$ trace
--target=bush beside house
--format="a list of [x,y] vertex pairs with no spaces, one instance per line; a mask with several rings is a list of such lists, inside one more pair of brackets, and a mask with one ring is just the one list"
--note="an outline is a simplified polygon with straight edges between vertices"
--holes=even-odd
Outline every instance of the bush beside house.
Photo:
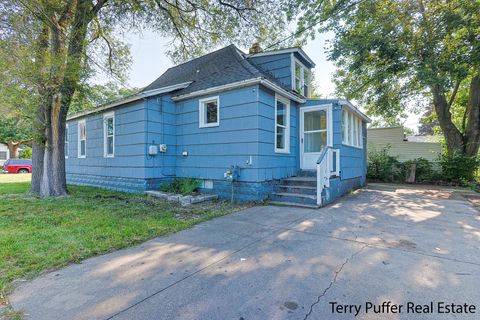
[[402,162],[398,160],[398,156],[393,156],[389,154],[390,145],[380,149],[371,149],[368,151],[367,170],[367,177],[370,181],[389,182],[406,182],[411,167],[415,164],[415,182],[422,183],[447,184],[455,184],[469,186],[471,187],[472,183],[476,184],[476,177],[469,176],[470,168],[474,168],[476,173],[478,169],[478,157],[467,157],[460,154],[455,154],[451,155],[441,154],[436,161],[430,161],[423,158],[419,158]]

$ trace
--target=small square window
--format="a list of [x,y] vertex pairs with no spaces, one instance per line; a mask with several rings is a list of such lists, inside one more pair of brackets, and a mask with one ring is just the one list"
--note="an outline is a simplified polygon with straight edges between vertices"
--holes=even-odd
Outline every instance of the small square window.
[[210,127],[219,126],[220,115],[219,108],[219,96],[199,100],[199,127],[201,128],[206,127]]

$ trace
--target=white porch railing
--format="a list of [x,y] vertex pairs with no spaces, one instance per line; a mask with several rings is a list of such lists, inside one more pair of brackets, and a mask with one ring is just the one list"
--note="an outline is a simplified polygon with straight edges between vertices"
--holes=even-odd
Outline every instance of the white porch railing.
[[317,173],[317,205],[322,206],[322,193],[324,189],[330,187],[330,176],[334,175],[338,176],[340,172],[340,150],[327,146],[322,151],[317,161],[317,167],[316,165]]

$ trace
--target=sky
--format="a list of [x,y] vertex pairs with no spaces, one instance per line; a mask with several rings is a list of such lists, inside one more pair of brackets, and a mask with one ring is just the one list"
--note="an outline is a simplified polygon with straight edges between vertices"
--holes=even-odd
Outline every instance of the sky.
[[[130,46],[132,61],[128,84],[133,87],[141,88],[146,86],[157,78],[170,67],[174,66],[170,59],[166,56],[165,51],[167,50],[169,41],[151,31],[145,31],[141,34],[130,34],[124,39]],[[316,64],[314,71],[318,91],[322,97],[329,98],[335,98],[335,86],[332,80],[335,69],[333,63],[327,60],[327,56],[324,49],[327,41],[333,37],[332,33],[326,34],[319,34],[314,40],[310,40],[307,45],[303,48],[306,53]],[[403,125],[415,130],[417,129],[419,116],[411,113]],[[247,52],[249,48],[239,48]],[[363,110],[362,106],[356,106]]]

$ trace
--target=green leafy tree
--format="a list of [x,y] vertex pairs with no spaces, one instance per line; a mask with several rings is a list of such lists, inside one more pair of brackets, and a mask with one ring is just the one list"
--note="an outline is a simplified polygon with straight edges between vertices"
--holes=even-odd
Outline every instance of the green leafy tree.
[[28,120],[21,118],[16,118],[8,116],[0,117],[0,142],[8,146],[10,158],[18,158],[18,148],[22,145],[26,143],[30,143],[32,141],[31,124]]
[[123,87],[114,82],[109,82],[104,85],[94,85],[84,84],[77,89],[72,99],[69,109],[69,114],[90,110],[107,103],[121,99],[139,92],[139,88],[129,88]]
[[[168,52],[175,61],[183,61],[223,44],[234,42],[241,46],[248,46],[255,40],[265,43],[276,43],[286,29],[287,20],[294,19],[294,11],[287,8],[283,0],[198,0],[180,1],[158,0],[43,0],[24,0],[14,1],[0,0],[0,20],[2,24],[0,39],[9,45],[2,48],[12,56],[16,56],[14,66],[7,66],[7,75],[12,79],[21,79],[13,85],[29,90],[37,101],[32,107],[34,133],[32,191],[42,196],[59,196],[67,194],[64,153],[64,141],[66,118],[74,96],[81,84],[99,69],[108,69],[111,75],[120,82],[124,81],[129,62],[128,47],[115,37],[116,33],[138,31],[146,27],[157,31],[159,35],[172,38],[172,44]],[[9,72],[16,69],[22,72]]]
[[[299,20],[299,28],[315,21],[328,20],[319,29],[333,31],[335,36],[329,48],[329,59],[335,62],[338,70],[335,76],[338,93],[359,101],[368,108],[369,114],[390,119],[403,117],[408,107],[419,103],[432,104],[447,145],[448,152],[469,155],[477,155],[480,143],[480,36],[480,0],[437,0],[433,1],[421,0],[340,0],[331,2],[319,0],[296,0],[307,8],[318,8],[326,7],[327,10],[306,10],[309,14]],[[455,122],[452,109],[457,103],[461,111],[460,124]],[[460,102],[458,94],[461,87],[466,87],[467,98]]]

